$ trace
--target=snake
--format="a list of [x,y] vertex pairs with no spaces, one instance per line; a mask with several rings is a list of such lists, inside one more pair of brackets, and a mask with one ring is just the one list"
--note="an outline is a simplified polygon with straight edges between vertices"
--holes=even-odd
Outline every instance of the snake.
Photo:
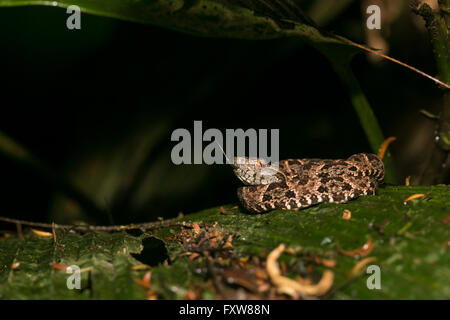
[[242,207],[251,213],[262,213],[276,209],[289,210],[298,210],[322,203],[345,203],[360,196],[375,195],[379,185],[383,182],[385,171],[383,162],[377,155],[368,153],[357,153],[345,159],[293,159],[281,160],[276,167],[261,158],[236,158],[232,165],[234,174],[246,185],[237,189],[237,195]]

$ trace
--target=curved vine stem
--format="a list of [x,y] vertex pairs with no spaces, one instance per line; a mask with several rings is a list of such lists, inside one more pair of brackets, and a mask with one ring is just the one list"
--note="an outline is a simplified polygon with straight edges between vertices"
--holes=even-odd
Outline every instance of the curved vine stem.
[[450,89],[450,85],[418,69],[407,64],[396,59],[386,55],[373,49],[369,48],[365,46],[352,41],[344,37],[337,35],[333,35],[335,38],[340,40],[348,44],[356,47],[361,49],[365,51],[376,55],[400,65],[417,73],[433,81],[439,85],[446,89]]

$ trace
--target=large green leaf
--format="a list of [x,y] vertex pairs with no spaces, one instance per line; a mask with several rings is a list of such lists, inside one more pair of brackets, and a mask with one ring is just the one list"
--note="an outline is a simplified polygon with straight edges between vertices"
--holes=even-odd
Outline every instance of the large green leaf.
[[0,6],[42,5],[68,7],[72,5],[78,5],[84,12],[142,23],[148,23],[203,36],[240,38],[245,39],[264,39],[277,38],[285,36],[300,36],[315,42],[343,44],[341,41],[321,34],[301,12],[296,6],[285,2],[282,9],[278,0],[262,1],[218,0],[101,0],[94,1],[88,0],[68,0],[54,1],[32,0],[0,0]]
[[[313,271],[306,271],[312,256],[331,257],[338,263],[332,270],[336,273],[333,288],[328,297],[339,299],[347,298],[366,299],[450,299],[450,256],[448,252],[449,239],[450,186],[416,187],[399,186],[380,189],[378,195],[363,197],[345,204],[323,204],[299,211],[274,211],[266,214],[254,215],[241,212],[231,205],[225,206],[226,214],[217,207],[184,217],[179,221],[196,222],[200,231],[178,226],[162,227],[139,236],[132,236],[123,231],[115,233],[90,232],[81,234],[66,230],[58,230],[56,246],[52,238],[42,238],[27,232],[24,238],[10,236],[0,240],[0,297],[4,299],[18,298],[23,299],[109,298],[132,299],[145,298],[145,290],[136,283],[135,278],[142,278],[146,271],[133,271],[130,267],[147,261],[145,255],[153,258],[151,287],[153,298],[185,298],[188,292],[197,292],[196,298],[213,298],[224,297],[211,286],[211,275],[208,271],[208,255],[201,251],[198,258],[191,256],[195,236],[208,228],[226,239],[231,234],[233,238],[232,247],[225,255],[216,256],[211,250],[209,256],[224,269],[220,272],[233,271],[235,275],[239,260],[252,261],[258,259],[263,261],[269,252],[282,242],[297,253],[283,255],[290,276],[307,273],[313,278],[325,269],[321,266],[315,266]],[[338,246],[347,251],[360,247],[373,237],[373,249],[368,256],[377,259],[371,263],[381,267],[381,290],[369,290],[366,285],[368,275],[364,273],[353,280],[349,280],[350,271],[362,258],[340,254]],[[64,271],[52,269],[50,263],[77,265],[84,269],[89,268],[82,276],[82,290],[68,290],[66,284],[67,275]],[[239,290],[240,285],[224,283],[228,297]],[[418,192],[426,196],[404,203],[405,199]],[[157,245],[163,242],[170,258],[168,262],[163,262],[167,257]],[[351,211],[351,220],[344,220],[342,216],[345,209]]]
[[[64,230],[57,232],[57,242],[55,246],[52,238],[42,238],[30,233],[22,239],[9,237],[1,241],[0,256],[0,297],[4,299],[132,299],[146,298],[144,292],[138,285],[134,279],[137,273],[131,270],[131,266],[139,263],[129,254],[138,252],[141,248],[141,239],[130,236],[123,232],[111,234],[91,232],[81,235],[70,232]],[[51,267],[53,263],[68,266],[77,265],[81,270],[82,290],[69,290],[66,284],[69,275],[65,271]]]

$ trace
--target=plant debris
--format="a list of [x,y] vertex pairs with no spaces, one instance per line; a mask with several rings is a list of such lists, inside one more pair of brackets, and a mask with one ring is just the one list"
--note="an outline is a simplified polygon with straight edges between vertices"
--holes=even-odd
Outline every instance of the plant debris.
[[421,199],[425,198],[426,195],[422,193],[417,193],[419,194],[415,194],[408,197],[402,202],[406,205],[406,203],[412,200],[421,198]]
[[342,219],[346,220],[350,220],[351,218],[351,211],[347,209],[346,208],[343,212]]
[[350,277],[355,277],[360,275],[360,271],[368,264],[374,261],[376,261],[376,257],[369,257],[364,259],[363,259],[356,264],[353,268],[350,273]]
[[285,249],[285,244],[281,244],[267,256],[266,268],[272,283],[276,286],[278,293],[282,293],[288,295],[293,298],[297,299],[302,296],[319,296],[323,295],[329,291],[334,281],[334,276],[333,272],[328,270],[324,272],[320,281],[316,285],[307,284],[309,282],[299,277],[299,282],[281,275],[280,268],[277,262],[278,259]]
[[381,159],[383,159],[387,150],[388,146],[394,141],[398,138],[394,137],[388,137],[388,138],[384,140],[384,141],[381,145],[379,149],[378,156]]
[[368,255],[372,251],[374,246],[373,243],[373,239],[371,236],[366,243],[360,248],[354,249],[356,250],[348,251],[344,250],[337,244],[339,252],[344,255],[348,256],[352,256],[356,258],[364,257]]
[[36,229],[32,229],[31,227],[31,231],[36,235],[42,237],[53,237],[53,234],[48,232],[42,231]]

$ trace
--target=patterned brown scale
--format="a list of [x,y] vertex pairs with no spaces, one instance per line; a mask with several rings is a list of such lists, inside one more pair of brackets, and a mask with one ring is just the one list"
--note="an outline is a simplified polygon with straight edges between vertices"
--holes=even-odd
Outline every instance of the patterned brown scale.
[[362,153],[353,155],[345,160],[311,159],[293,159],[283,160],[279,162],[278,170],[274,169],[267,164],[261,159],[255,159],[242,163],[245,158],[235,159],[234,171],[238,178],[247,185],[238,189],[238,197],[244,208],[253,213],[259,213],[277,209],[288,209],[296,210],[308,207],[322,202],[343,203],[363,195],[375,195],[378,185],[384,180],[384,166],[382,160],[373,154]]

